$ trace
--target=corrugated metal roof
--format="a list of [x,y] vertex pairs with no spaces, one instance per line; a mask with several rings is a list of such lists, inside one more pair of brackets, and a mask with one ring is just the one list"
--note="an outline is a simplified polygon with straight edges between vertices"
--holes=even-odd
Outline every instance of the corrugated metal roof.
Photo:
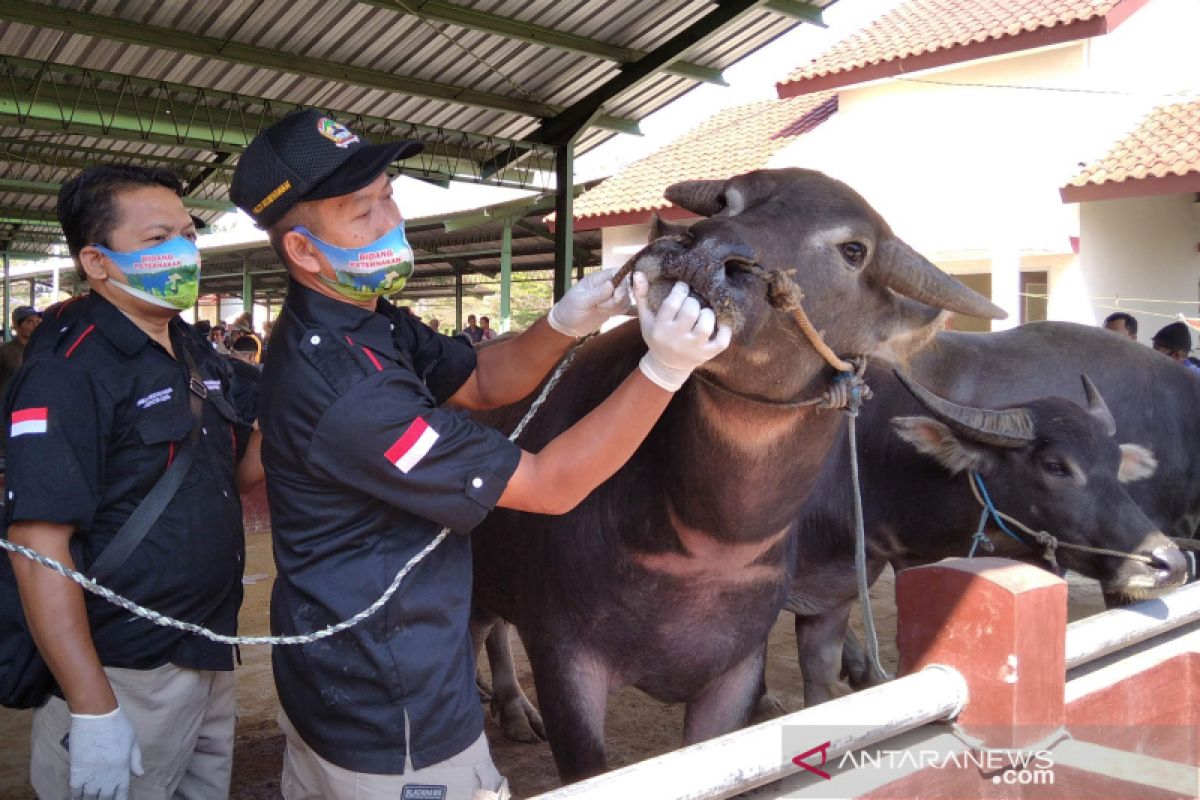
[[[650,2],[641,0],[468,0],[417,3],[412,0],[208,0],[198,3],[134,0],[6,0],[0,4],[0,125],[6,125],[0,144],[0,177],[54,183],[112,151],[174,166],[197,185],[197,197],[225,200],[228,169],[209,173],[202,162],[235,163],[240,149],[234,136],[201,147],[194,137],[160,135],[155,143],[145,141],[144,129],[190,116],[253,131],[298,105],[318,106],[351,123],[357,114],[369,135],[398,135],[408,123],[427,127],[414,131],[444,157],[404,165],[443,179],[449,171],[546,189],[553,151],[543,148],[515,166],[527,165],[532,172],[479,175],[479,165],[535,135],[541,124],[621,73],[622,63],[659,47],[702,18],[729,6],[705,0]],[[601,127],[587,128],[576,141],[576,153],[583,153],[697,85],[695,71],[724,69],[801,22],[798,17],[780,11],[822,10],[835,0],[765,0],[680,54],[688,69],[657,72],[605,102]],[[622,61],[504,34],[506,21],[591,40],[585,48],[624,48]],[[14,210],[47,211],[53,207],[53,195],[16,192],[0,199],[0,218]],[[482,30],[446,20],[467,13],[489,15]],[[471,145],[470,160],[453,159],[465,141]],[[130,130],[122,132],[112,121],[119,111]],[[419,82],[397,90],[394,80]],[[100,117],[96,125],[84,125],[89,114]],[[60,116],[46,109],[61,104]]]

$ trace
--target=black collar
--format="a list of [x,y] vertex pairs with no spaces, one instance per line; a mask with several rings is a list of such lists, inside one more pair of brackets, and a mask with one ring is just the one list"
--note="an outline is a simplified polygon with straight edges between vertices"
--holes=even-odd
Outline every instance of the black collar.
[[[149,336],[112,303],[94,291],[89,293],[89,304],[86,311],[86,317],[110,343],[127,356],[132,356],[152,341]],[[167,325],[172,341],[186,341],[186,324],[176,314]]]
[[402,324],[399,318],[401,313],[385,300],[378,299],[375,312],[368,311],[354,304],[335,299],[300,285],[293,280],[289,280],[288,293],[285,303],[299,319],[307,325],[323,327],[358,344],[364,345],[395,360],[398,354],[393,337],[395,326]]

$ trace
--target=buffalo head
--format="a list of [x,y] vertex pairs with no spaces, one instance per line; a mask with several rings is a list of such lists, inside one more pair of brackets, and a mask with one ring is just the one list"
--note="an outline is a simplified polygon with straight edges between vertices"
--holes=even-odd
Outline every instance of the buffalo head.
[[[1150,563],[1063,547],[1057,550],[1058,563],[1100,581],[1106,595],[1138,598],[1153,590],[1182,584],[1186,576],[1186,563],[1178,548],[1145,516],[1123,487],[1126,483],[1151,477],[1157,465],[1153,455],[1140,445],[1116,443],[1114,420],[1098,391],[1086,376],[1082,378],[1089,406],[1086,410],[1063,398],[1049,397],[998,410],[965,407],[940,398],[897,370],[897,377],[933,417],[897,417],[891,421],[899,436],[955,474],[969,470],[981,475],[996,507],[1034,530],[1047,531],[1062,542],[1146,556]],[[1004,553],[1015,554],[1010,541],[1004,541]]]
[[941,310],[1001,319],[1005,312],[938,269],[898,238],[868,203],[849,187],[818,172],[800,169],[759,170],[720,181],[688,181],[668,187],[666,197],[677,205],[705,217],[687,228],[673,226],[636,256],[635,266],[651,280],[650,304],[656,308],[676,280],[683,280],[735,330],[734,344],[726,354],[712,362],[709,369],[741,384],[751,378],[739,365],[739,355],[758,367],[770,362],[774,378],[798,374],[812,356],[789,314],[768,302],[764,273],[782,271],[802,290],[804,309],[831,349],[843,357],[892,350],[902,341],[931,335]]

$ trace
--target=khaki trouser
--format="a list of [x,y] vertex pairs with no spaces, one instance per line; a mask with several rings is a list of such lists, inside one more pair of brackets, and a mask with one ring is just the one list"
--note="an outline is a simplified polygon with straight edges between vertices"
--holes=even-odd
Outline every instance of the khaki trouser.
[[442,762],[415,771],[408,759],[405,775],[359,773],[341,768],[325,760],[305,744],[281,710],[278,720],[287,740],[281,784],[284,800],[507,800],[511,797],[505,779],[500,775],[492,761],[485,736],[481,734],[477,740],[462,752]]
[[[224,800],[229,797],[235,718],[235,683],[233,671],[202,671],[167,665],[151,670],[104,668],[121,707],[133,726],[142,755],[145,776],[131,778],[130,800]],[[33,714],[31,766],[31,782],[40,800],[69,799],[70,755],[63,742],[70,729],[70,714],[65,702],[55,696]]]

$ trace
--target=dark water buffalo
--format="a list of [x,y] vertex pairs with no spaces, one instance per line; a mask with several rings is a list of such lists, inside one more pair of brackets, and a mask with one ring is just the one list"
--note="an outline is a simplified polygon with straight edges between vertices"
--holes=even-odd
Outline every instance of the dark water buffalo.
[[[863,407],[858,426],[870,580],[874,580],[888,561],[898,568],[968,553],[981,510],[970,489],[966,470],[977,469],[998,508],[1037,530],[1046,530],[1064,541],[1153,556],[1154,565],[1063,549],[1057,555],[1059,564],[1100,581],[1109,598],[1140,597],[1145,591],[1181,582],[1184,568],[1181,554],[1159,531],[1193,531],[1200,511],[1200,489],[1194,477],[1200,467],[1200,380],[1167,357],[1103,330],[1066,323],[1045,322],[991,334],[941,333],[910,362],[913,377],[940,395],[968,406],[1021,405],[1032,413],[1034,440],[1004,445],[980,433],[912,416],[930,413],[882,366],[868,373],[875,397]],[[853,685],[865,680],[866,668],[854,637],[842,638],[856,593],[848,452],[841,446],[832,453],[818,485],[801,513],[795,575],[786,607],[794,612],[806,704],[828,700],[836,690],[843,662]],[[1115,419],[1115,437],[1064,397],[1088,405],[1080,374],[1093,378]],[[1018,543],[992,525],[988,533],[999,555],[1040,561],[1041,547]],[[1152,452],[1157,464],[1152,480],[1137,444]]]
[[[842,423],[837,413],[787,405],[822,393],[833,373],[785,313],[766,301],[766,285],[748,266],[786,271],[804,289],[806,310],[832,350],[844,356],[905,348],[926,340],[941,308],[998,317],[1003,312],[944,274],[893,235],[885,222],[850,188],[813,171],[758,171],[723,181],[691,182],[670,187],[668,199],[706,217],[685,231],[654,240],[636,259],[659,299],[680,278],[736,327],[732,346],[682,389],[632,460],[571,513],[556,518],[497,510],[474,532],[478,641],[497,616],[516,624],[530,658],[541,710],[561,778],[570,782],[605,770],[604,721],[608,692],[630,684],[663,701],[687,703],[684,741],[695,742],[744,725],[756,699],[763,644],[787,593],[795,520]],[[645,350],[635,323],[589,342],[521,439],[522,446],[535,451],[590,410],[630,373]],[[499,708],[528,708],[515,681],[501,669],[493,684]],[[487,419],[507,431],[524,409],[515,408]]]

